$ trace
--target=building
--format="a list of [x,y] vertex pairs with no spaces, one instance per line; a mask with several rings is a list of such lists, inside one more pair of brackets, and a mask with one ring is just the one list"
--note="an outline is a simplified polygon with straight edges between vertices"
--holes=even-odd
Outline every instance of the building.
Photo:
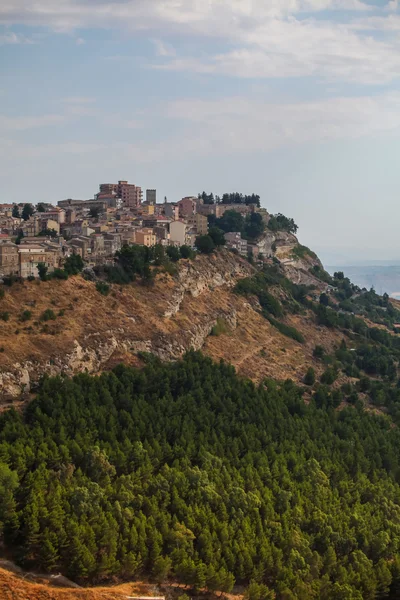
[[21,229],[25,237],[33,236],[37,236],[42,230],[42,226],[41,213],[37,213],[32,216],[26,221],[21,225]]
[[156,189],[147,189],[146,192],[146,202],[149,204],[155,205],[156,203]]
[[[42,216],[41,221],[40,232],[46,230],[54,230],[58,235],[60,232],[60,226],[59,222],[51,218],[43,218]],[[47,213],[41,213],[43,215]]]
[[151,216],[149,215],[154,215],[155,211],[155,209],[154,204],[149,204],[145,203],[147,204],[142,204],[140,208],[140,212],[142,215],[146,215]]
[[197,198],[193,197],[184,197],[177,203],[179,208],[179,214],[182,218],[193,216],[197,211]]
[[19,275],[19,265],[18,250],[18,246],[8,241],[0,243],[0,276]]
[[179,207],[177,203],[165,203],[161,206],[163,206],[163,212],[165,216],[174,220],[178,220],[179,218]]
[[243,256],[247,256],[248,248],[247,240],[242,239],[240,232],[231,232],[225,233],[226,247],[229,249],[233,249],[237,250],[239,254]]
[[112,195],[117,195],[117,192],[118,184],[117,184],[103,183],[105,184],[100,184],[99,189],[99,190],[101,194]]
[[135,208],[141,205],[142,201],[142,191],[141,187],[131,184],[126,181],[119,181],[117,188],[117,196],[122,200],[123,206],[131,208]]
[[79,200],[71,199],[67,199],[65,200],[58,201],[58,206],[67,210],[70,209],[75,209],[75,211],[89,210],[93,208],[94,209],[100,212],[105,212],[107,208],[107,201],[100,199]]
[[99,192],[95,197],[96,200],[105,201],[108,207],[117,208],[118,204],[118,199],[116,193],[111,193]]
[[156,236],[151,228],[143,228],[135,231],[135,243],[141,245],[149,247],[154,246],[157,242]]
[[65,223],[66,211],[66,210],[62,208],[58,208],[60,207],[48,210],[44,211],[46,212],[41,212],[37,213],[41,218],[42,219],[51,219],[55,221],[61,225],[61,224]]
[[188,229],[187,225],[182,221],[179,220],[171,222],[169,227],[170,235],[170,242],[178,246],[185,245],[188,243],[188,236],[187,238]]
[[19,263],[19,273],[22,278],[26,278],[30,276],[36,277],[39,275],[38,268],[39,263],[43,263],[48,268],[48,272],[51,272],[60,265],[61,249],[59,248],[50,248],[43,244],[33,244],[20,244],[18,249]]
[[188,224],[196,230],[197,235],[208,235],[208,220],[206,216],[196,212],[196,214],[188,218],[187,219]]

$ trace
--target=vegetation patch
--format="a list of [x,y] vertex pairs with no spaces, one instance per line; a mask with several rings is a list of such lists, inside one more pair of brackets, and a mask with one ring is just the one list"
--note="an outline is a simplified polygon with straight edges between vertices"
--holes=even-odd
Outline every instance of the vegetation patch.
[[219,336],[228,332],[228,329],[226,321],[222,318],[218,316],[216,325],[214,325],[211,331],[210,335],[218,337]]
[[270,323],[280,331],[284,335],[295,340],[296,341],[303,344],[306,341],[302,333],[298,331],[295,327],[288,325],[276,319],[269,315],[268,319]]

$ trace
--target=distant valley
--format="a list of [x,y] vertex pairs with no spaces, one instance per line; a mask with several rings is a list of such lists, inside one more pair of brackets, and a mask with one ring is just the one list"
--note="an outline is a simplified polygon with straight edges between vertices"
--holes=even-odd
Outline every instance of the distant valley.
[[386,265],[377,264],[366,266],[328,266],[327,269],[330,274],[339,271],[343,271],[346,277],[349,277],[352,282],[360,287],[370,289],[372,286],[378,294],[382,294],[386,293],[395,298],[400,299],[400,264],[394,265]]

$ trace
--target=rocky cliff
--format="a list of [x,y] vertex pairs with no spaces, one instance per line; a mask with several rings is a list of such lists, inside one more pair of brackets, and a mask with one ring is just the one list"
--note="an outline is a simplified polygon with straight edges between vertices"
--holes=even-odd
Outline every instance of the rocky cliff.
[[[291,316],[286,319],[306,334],[306,344],[302,345],[283,336],[261,316],[258,304],[232,293],[232,288],[240,278],[251,276],[256,270],[248,261],[223,249],[211,256],[199,256],[193,261],[180,261],[177,275],[158,274],[152,287],[145,287],[139,283],[126,286],[113,286],[111,294],[105,298],[97,291],[94,283],[77,276],[65,281],[27,282],[7,288],[0,309],[2,315],[9,314],[9,320],[0,320],[0,392],[2,401],[32,392],[42,375],[76,374],[80,372],[97,373],[118,363],[139,364],[139,352],[150,352],[165,360],[177,359],[190,348],[201,349],[216,359],[222,358],[233,363],[239,371],[257,380],[268,375],[280,378],[303,376],[306,363],[312,360],[312,349],[318,341],[330,345],[336,342],[335,335],[316,327],[310,316]],[[309,268],[320,261],[308,255],[298,259],[292,252],[298,245],[297,239],[289,234],[266,234],[261,242],[266,255],[276,255],[288,277],[297,283],[320,283],[310,275]],[[219,336],[209,336],[217,323],[224,323]],[[46,320],[45,311],[50,311],[50,319]]]

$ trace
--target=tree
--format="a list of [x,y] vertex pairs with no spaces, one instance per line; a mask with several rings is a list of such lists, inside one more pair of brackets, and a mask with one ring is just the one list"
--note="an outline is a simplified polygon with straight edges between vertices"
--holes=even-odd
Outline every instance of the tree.
[[168,246],[166,252],[168,257],[174,262],[180,261],[179,260],[181,256],[180,250],[178,247],[174,246]]
[[210,254],[214,251],[215,247],[214,241],[210,235],[201,235],[203,236],[198,236],[196,239],[196,246],[199,252],[205,254]]
[[190,246],[186,245],[182,245],[180,248],[180,253],[182,258],[185,259],[193,259],[194,255],[194,251],[193,250]]
[[257,581],[252,581],[246,591],[244,595],[245,600],[275,600],[276,596],[274,592],[270,590],[266,585],[255,582]]
[[78,254],[73,254],[70,256],[66,258],[64,265],[64,270],[70,275],[76,275],[80,272],[81,272],[84,266],[84,263],[81,256]]
[[93,219],[98,219],[98,218],[100,214],[100,209],[97,207],[91,207],[89,213],[89,217]]
[[44,203],[39,203],[37,206],[37,211],[40,212],[45,212],[46,210],[43,204]]
[[212,227],[216,226],[217,227],[226,233],[231,232],[236,232],[243,233],[245,225],[245,220],[243,216],[238,212],[234,210],[228,210],[219,218],[217,218],[213,215],[209,215],[208,218],[209,226]]
[[37,266],[39,277],[42,281],[46,281],[47,280],[47,276],[48,268],[44,263],[40,262]]
[[315,372],[314,368],[310,367],[309,367],[304,378],[304,381],[305,385],[310,386],[314,385],[316,379]]
[[268,228],[274,232],[279,231],[287,231],[288,233],[297,234],[298,227],[292,218],[286,218],[283,214],[279,213],[276,215],[272,215],[268,223]]
[[169,557],[158,556],[155,560],[152,572],[154,578],[157,583],[162,583],[168,576],[171,569],[172,562]]
[[45,228],[47,229],[43,229],[38,235],[39,237],[43,236],[44,237],[50,237],[54,238],[58,236],[59,235],[57,231],[55,229],[51,229]]
[[22,217],[24,221],[27,221],[33,215],[34,211],[33,205],[28,203],[25,203],[22,212]]
[[320,304],[327,307],[330,304],[328,295],[324,293],[321,293],[319,300]]
[[224,232],[220,229],[217,227],[212,227],[209,231],[208,235],[211,237],[216,247],[225,245],[226,241],[225,239]]
[[259,238],[264,232],[266,227],[261,214],[257,213],[252,213],[246,216],[245,222],[244,235],[246,238],[251,240]]
[[18,205],[14,204],[13,207],[12,212],[12,216],[15,218],[20,218],[20,213]]

